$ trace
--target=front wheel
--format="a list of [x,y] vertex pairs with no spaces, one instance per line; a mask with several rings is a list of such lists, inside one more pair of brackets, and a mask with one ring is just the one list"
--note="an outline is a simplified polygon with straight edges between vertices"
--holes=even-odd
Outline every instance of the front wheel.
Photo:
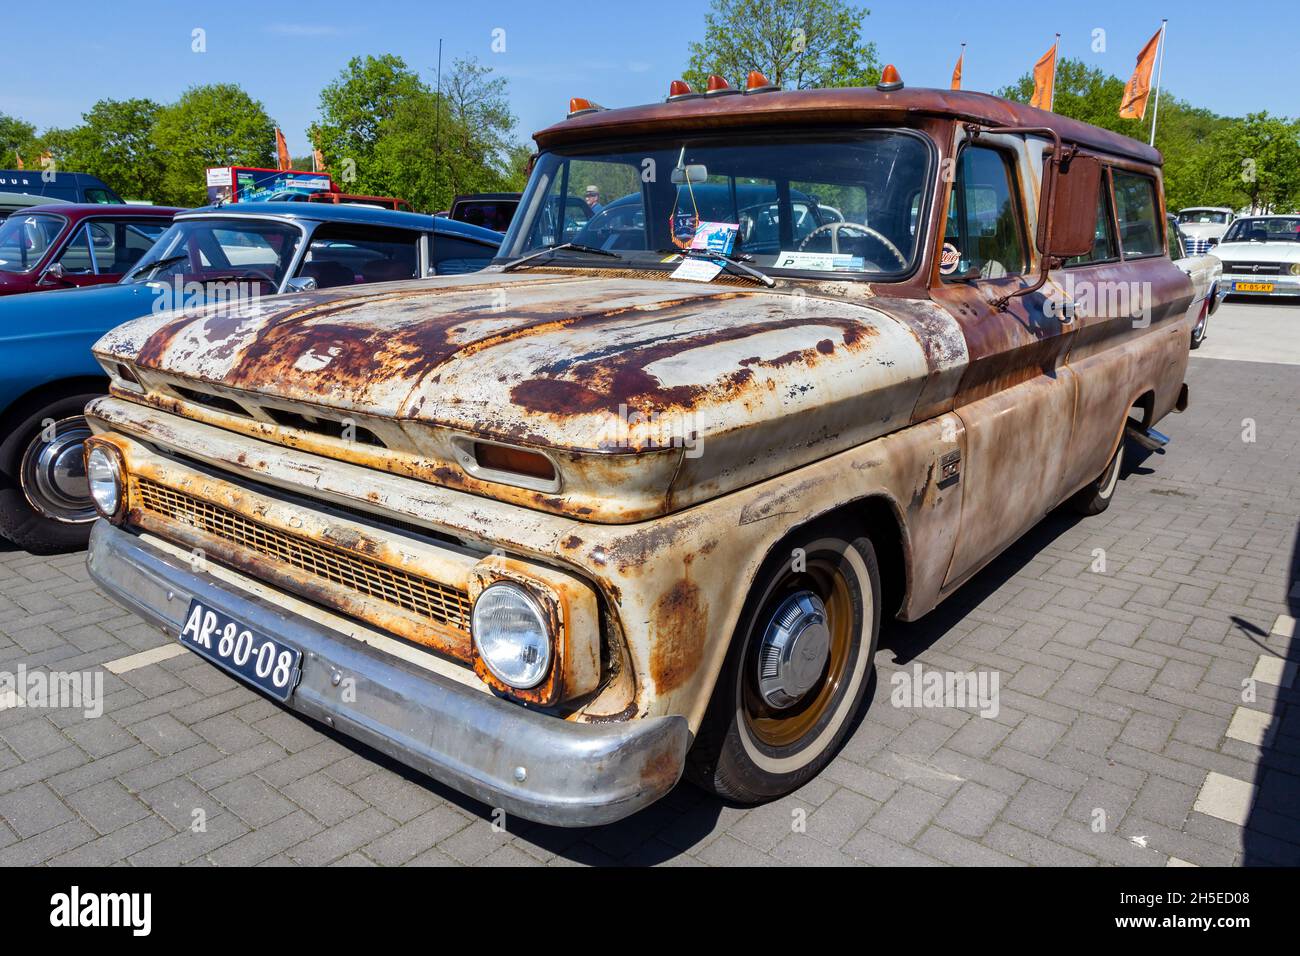
[[91,431],[82,413],[87,403],[98,396],[90,394],[62,398],[28,415],[11,433],[0,440],[0,534],[31,553],[46,554],[85,548],[96,513],[89,494],[84,467],[84,443]]
[[701,728],[687,763],[687,775],[694,783],[722,797],[742,803],[757,803],[789,794],[814,776],[830,761],[850,729],[867,690],[879,632],[881,585],[875,550],[865,536],[847,540],[823,529],[791,542],[791,552],[775,556],[758,575]]

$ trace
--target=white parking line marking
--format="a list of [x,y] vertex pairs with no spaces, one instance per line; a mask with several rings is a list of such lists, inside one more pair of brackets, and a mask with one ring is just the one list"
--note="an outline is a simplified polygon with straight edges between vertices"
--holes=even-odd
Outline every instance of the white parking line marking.
[[1258,790],[1256,785],[1212,771],[1207,775],[1194,804],[1194,810],[1241,826],[1246,824]]
[[1283,688],[1288,688],[1292,686],[1298,669],[1296,662],[1290,662],[1274,655],[1261,655],[1258,660],[1251,676],[1255,681]]
[[1200,865],[1172,856],[1168,858],[1166,865],[1168,867],[1197,867]]
[[1271,636],[1278,636],[1286,638],[1290,638],[1294,636],[1295,632],[1296,620],[1293,616],[1283,614],[1279,615],[1270,632]]
[[1268,745],[1271,741],[1274,734],[1273,721],[1268,713],[1239,706],[1235,710],[1229,726],[1224,735],[1228,737],[1261,747]]
[[159,662],[186,653],[186,649],[178,643],[163,645],[104,664],[105,669],[115,674],[120,674]]

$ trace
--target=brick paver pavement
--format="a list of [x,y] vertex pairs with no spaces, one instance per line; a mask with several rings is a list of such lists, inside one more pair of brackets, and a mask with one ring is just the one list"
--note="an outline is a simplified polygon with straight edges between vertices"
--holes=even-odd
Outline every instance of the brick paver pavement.
[[[104,716],[87,720],[79,710],[28,709],[0,696],[0,864],[597,864],[1190,864],[1300,863],[1300,650],[1288,626],[1300,604],[1297,522],[1300,499],[1300,367],[1192,358],[1192,409],[1163,423],[1173,440],[1165,455],[1132,456],[1112,508],[1094,519],[1052,515],[926,621],[888,625],[882,637],[873,705],[822,776],[785,800],[749,810],[724,806],[685,785],[637,817],[603,829],[565,832],[512,820],[498,833],[486,808],[275,706],[187,652],[115,674],[101,665],[165,644],[165,638],[106,600],[87,577],[82,554],[44,558],[0,551],[0,671],[30,668],[104,673]],[[981,717],[976,709],[892,707],[892,674],[925,669],[997,675],[1000,691],[996,716]]]

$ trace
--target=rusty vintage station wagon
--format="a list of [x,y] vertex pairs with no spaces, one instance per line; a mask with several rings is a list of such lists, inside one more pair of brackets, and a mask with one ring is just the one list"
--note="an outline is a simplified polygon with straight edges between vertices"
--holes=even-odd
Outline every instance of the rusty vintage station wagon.
[[[576,99],[568,119],[539,133],[536,165],[496,264],[481,274],[296,295],[242,311],[150,316],[117,328],[96,345],[113,393],[91,404],[88,470],[101,512],[89,554],[93,576],[117,599],[189,647],[288,705],[494,806],[551,824],[592,825],[631,814],[688,777],[726,798],[753,803],[793,791],[832,758],[867,693],[882,615],[921,617],[1062,502],[1095,514],[1115,495],[1126,429],[1148,445],[1161,439],[1150,426],[1185,403],[1192,284],[1167,256],[1160,154],[1131,139],[984,94],[904,89],[891,66],[879,88],[779,92],[753,73],[741,92],[715,77],[703,95],[675,82],[668,102],[610,111]],[[567,214],[596,185],[590,217]]]

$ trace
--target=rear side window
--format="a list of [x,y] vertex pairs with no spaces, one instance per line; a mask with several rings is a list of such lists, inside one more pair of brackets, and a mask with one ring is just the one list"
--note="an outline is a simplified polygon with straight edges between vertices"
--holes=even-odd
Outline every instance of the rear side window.
[[433,239],[435,271],[437,275],[452,275],[476,272],[486,267],[497,253],[497,249],[489,245],[470,240],[440,235],[436,235]]
[[1009,161],[1000,151],[984,147],[967,147],[961,153],[946,222],[944,259],[940,270],[946,280],[990,279],[1023,273],[1026,265],[1026,249],[1015,186],[1015,176]]
[[1149,177],[1119,170],[1112,170],[1117,217],[1119,222],[1122,249],[1126,258],[1159,255],[1165,251],[1160,228],[1154,181]]

